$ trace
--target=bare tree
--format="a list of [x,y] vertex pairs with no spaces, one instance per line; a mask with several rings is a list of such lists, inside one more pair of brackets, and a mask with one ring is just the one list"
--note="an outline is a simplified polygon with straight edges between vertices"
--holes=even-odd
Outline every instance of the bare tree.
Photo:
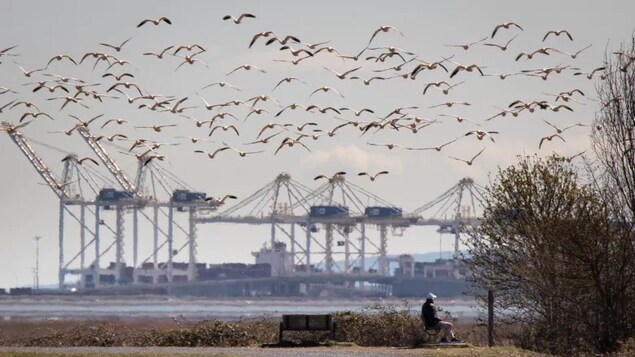
[[614,205],[616,212],[624,222],[635,222],[635,128],[635,37],[629,43],[622,45],[620,49],[606,55],[604,70],[596,86],[600,108],[594,121],[592,135],[592,147],[599,164],[599,172],[596,176],[597,181]]
[[467,242],[469,254],[465,261],[470,268],[469,279],[482,290],[495,290],[497,315],[505,321],[528,327],[522,341],[525,347],[558,353],[572,353],[588,350],[603,352],[615,349],[619,342],[633,335],[635,311],[635,251],[630,230],[615,222],[612,209],[604,200],[604,196],[590,184],[582,184],[576,169],[565,158],[554,156],[544,159],[533,157],[519,157],[519,163],[499,171],[495,179],[487,188],[481,225],[470,232]]

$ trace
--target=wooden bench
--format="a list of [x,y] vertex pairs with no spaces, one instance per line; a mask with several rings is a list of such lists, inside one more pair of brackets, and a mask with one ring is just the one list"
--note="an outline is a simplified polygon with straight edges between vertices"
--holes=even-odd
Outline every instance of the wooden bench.
[[287,330],[298,331],[331,331],[331,336],[334,340],[337,324],[333,320],[331,315],[316,315],[294,314],[287,314],[282,316],[282,322],[280,323],[279,334],[279,342],[282,342],[283,338],[283,331]]
[[429,343],[434,343],[438,342],[441,329],[435,328],[429,328],[425,325],[425,321],[422,327],[424,327],[424,331],[426,335],[426,342]]

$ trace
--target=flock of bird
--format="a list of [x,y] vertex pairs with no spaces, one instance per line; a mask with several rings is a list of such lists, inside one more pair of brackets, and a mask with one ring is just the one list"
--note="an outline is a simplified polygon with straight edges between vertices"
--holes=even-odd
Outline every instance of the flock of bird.
[[[127,147],[122,152],[135,157],[145,165],[169,159],[161,148],[178,145],[209,160],[232,152],[240,158],[264,154],[271,150],[275,156],[294,147],[311,152],[311,141],[326,140],[347,131],[368,139],[367,146],[414,151],[441,151],[460,140],[476,140],[484,145],[476,154],[446,155],[450,159],[472,165],[501,132],[481,128],[495,118],[512,117],[538,112],[575,111],[575,106],[589,100],[581,89],[575,88],[547,95],[549,99],[515,100],[488,117],[478,120],[448,112],[438,113],[433,118],[416,115],[418,109],[447,109],[472,106],[468,101],[452,100],[425,106],[420,104],[394,108],[388,113],[380,113],[372,107],[354,108],[338,104],[322,106],[317,104],[289,102],[273,96],[285,86],[308,87],[306,100],[343,101],[348,97],[332,85],[310,86],[307,80],[294,76],[274,79],[271,93],[211,104],[201,91],[215,88],[229,93],[242,94],[245,89],[228,82],[241,72],[264,79],[271,77],[270,71],[251,64],[241,64],[227,70],[224,78],[197,88],[187,95],[153,95],[150,86],[136,81],[139,70],[122,55],[135,53],[164,62],[167,70],[181,73],[191,66],[211,67],[202,59],[209,47],[201,44],[168,44],[160,49],[135,48],[135,35],[117,43],[96,43],[96,49],[74,54],[61,53],[46,59],[42,68],[28,69],[23,66],[18,44],[0,49],[0,63],[22,73],[27,90],[38,95],[41,102],[24,100],[16,89],[0,87],[0,119],[10,123],[5,131],[30,130],[41,120],[53,120],[65,128],[50,133],[72,136],[79,128],[90,128],[95,140]],[[357,81],[364,87],[387,81],[407,81],[418,83],[425,99],[433,90],[449,97],[473,77],[494,77],[498,80],[519,76],[546,80],[560,73],[603,79],[608,76],[605,65],[585,71],[571,65],[559,65],[543,68],[527,68],[513,73],[494,73],[484,64],[455,62],[453,53],[434,60],[425,60],[414,52],[391,46],[378,46],[394,36],[408,36],[393,26],[381,26],[369,32],[368,41],[360,41],[360,50],[353,55],[329,45],[331,40],[308,44],[295,34],[278,35],[271,31],[256,32],[244,46],[250,49],[260,47],[288,57],[274,61],[288,64],[290,71],[320,56],[331,56],[341,61],[343,70],[319,66],[324,70],[322,78],[333,78],[337,81]],[[561,56],[577,59],[591,44],[571,53],[552,47],[542,47],[527,51],[514,50],[514,40],[525,30],[520,24],[509,22],[492,26],[492,33],[472,41],[445,45],[462,52],[481,46],[502,52],[516,51],[512,62],[524,61],[528,66],[536,56]],[[431,126],[443,124],[444,117],[471,128],[458,131],[457,136],[436,145],[412,146],[394,142],[377,142],[382,133],[415,134]],[[144,125],[131,119],[99,114],[112,101],[125,102],[139,110],[168,114],[173,119],[169,122]],[[55,73],[58,62],[64,62],[79,67],[89,65],[93,61],[91,70],[100,74],[100,82]],[[553,132],[536,140],[539,149],[554,139],[565,142],[565,131],[590,125],[581,122],[561,127],[542,119]],[[336,126],[325,127],[326,119],[296,123],[279,121],[297,111],[336,120]],[[135,26],[140,30],[151,31],[153,26],[178,26],[178,22],[165,17],[144,19]],[[573,41],[573,35],[565,29],[546,31],[541,41]],[[237,16],[227,15],[219,19],[236,26],[259,20],[255,14],[245,13]],[[177,127],[188,127],[192,135],[174,135],[166,142],[156,141],[154,135],[169,133]],[[228,141],[243,137],[246,126],[257,129],[258,135],[245,141],[242,145],[228,145]],[[61,160],[77,160],[78,164],[99,165],[92,157],[79,158],[69,155]],[[359,172],[358,176],[374,181],[389,171]],[[81,107],[97,115],[86,120],[72,113]],[[44,102],[59,102],[57,112],[39,110]],[[347,173],[341,170],[333,175],[317,175],[314,180],[332,180]],[[444,76],[443,80],[424,82],[427,73]],[[221,204],[235,196],[227,195],[214,201]],[[130,129],[114,133],[108,130],[126,126]],[[178,60],[175,68],[168,64],[171,58]],[[247,113],[243,118],[237,110],[244,107]],[[267,117],[265,124],[257,124]]]

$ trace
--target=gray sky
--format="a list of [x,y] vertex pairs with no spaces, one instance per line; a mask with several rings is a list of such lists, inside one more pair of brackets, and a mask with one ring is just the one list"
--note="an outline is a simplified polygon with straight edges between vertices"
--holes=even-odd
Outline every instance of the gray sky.
[[[527,76],[496,77],[462,72],[451,79],[443,70],[422,71],[414,81],[397,78],[365,84],[359,81],[338,79],[322,66],[341,72],[362,65],[356,73],[366,79],[377,74],[372,71],[400,64],[396,57],[383,62],[343,60],[325,51],[296,65],[272,60],[295,58],[275,45],[265,46],[262,38],[249,50],[248,43],[256,32],[271,30],[279,35],[292,34],[307,43],[326,41],[345,55],[355,54],[365,47],[374,31],[383,24],[397,27],[405,36],[393,31],[379,33],[370,46],[392,46],[416,53],[418,59],[431,62],[453,55],[452,62],[480,65],[487,75],[561,65],[580,68],[583,73],[602,65],[605,49],[613,50],[633,35],[632,15],[635,8],[633,1],[547,1],[465,1],[425,1],[269,2],[61,1],[5,1],[0,17],[0,50],[15,44],[17,57],[0,57],[0,85],[20,92],[0,95],[0,106],[14,99],[31,101],[55,118],[54,122],[41,117],[22,130],[25,136],[83,156],[95,156],[77,135],[52,134],[48,131],[70,129],[75,123],[69,113],[86,119],[104,113],[92,130],[97,134],[124,133],[130,137],[182,143],[159,151],[169,158],[163,166],[196,189],[215,197],[230,193],[244,199],[284,170],[309,187],[318,187],[312,177],[341,170],[349,172],[349,180],[409,212],[428,202],[468,175],[484,186],[497,168],[515,162],[516,155],[557,152],[569,156],[588,149],[590,127],[575,127],[563,133],[566,143],[555,140],[537,148],[541,137],[556,133],[543,119],[560,127],[591,122],[599,105],[594,101],[596,80],[574,75],[570,68],[545,80]],[[115,80],[101,77],[107,67],[102,63],[92,72],[92,60],[77,67],[67,62],[52,62],[47,70],[26,78],[12,60],[27,69],[43,68],[52,56],[66,52],[78,60],[88,51],[102,51],[130,61],[131,65],[112,67],[111,73],[133,72],[135,79],[126,78],[150,93],[190,98],[183,104],[199,106],[184,113],[205,121],[216,112],[205,110],[197,91],[210,103],[222,103],[232,99],[244,100],[257,95],[270,95],[284,106],[291,103],[373,108],[376,115],[363,114],[359,119],[346,111],[339,117],[372,121],[402,106],[419,106],[407,112],[440,122],[415,133],[387,130],[362,136],[349,125],[334,136],[305,141],[312,151],[295,146],[273,154],[285,134],[280,135],[259,154],[240,159],[235,152],[221,152],[213,161],[192,152],[197,149],[213,151],[225,142],[242,150],[262,149],[241,145],[255,139],[262,126],[269,122],[298,124],[315,120],[326,131],[343,122],[328,114],[287,111],[277,119],[272,116],[281,109],[269,100],[256,106],[270,111],[243,121],[249,107],[224,108],[239,119],[221,119],[220,125],[236,124],[241,134],[216,131],[211,142],[194,145],[176,136],[206,136],[208,131],[177,115],[141,110],[123,100],[86,101],[90,109],[70,104],[60,112],[61,102],[45,100],[58,95],[42,91],[31,93],[32,86],[22,85],[43,79],[42,73],[66,75],[101,84],[96,90],[103,93]],[[0,238],[5,248],[0,253],[0,287],[31,284],[35,257],[33,236],[41,234],[41,283],[55,283],[57,278],[57,212],[58,202],[8,136],[0,136],[0,151],[4,169],[0,177],[0,223],[4,228]],[[268,240],[269,227],[211,225],[199,226],[198,260],[213,263],[232,261],[253,262],[250,254]],[[523,112],[516,118],[502,117],[482,122],[515,100],[555,100],[551,94],[579,88],[587,95],[569,106],[574,110]],[[439,235],[431,228],[411,228],[401,237],[390,238],[389,253],[438,251]],[[167,46],[198,43],[208,50],[196,57],[207,64],[184,65],[175,72],[182,59],[168,55],[162,60],[140,54],[159,51]],[[100,129],[101,122],[114,117],[126,118],[136,125],[179,124],[161,133],[115,125]],[[514,61],[516,55],[546,46],[573,53],[589,45],[576,59],[560,53]],[[61,175],[63,154],[40,145],[33,145],[55,174]],[[413,147],[433,147],[461,136],[460,140],[440,151],[389,150],[366,143],[393,143]],[[506,52],[479,43],[466,50],[446,45],[488,39],[484,42],[503,44],[517,34]],[[133,177],[137,160],[106,146],[123,169]],[[422,94],[426,83],[443,80],[460,84],[445,96],[435,87]],[[475,129],[499,131],[494,143],[463,134]],[[1,121],[17,122],[27,108],[21,107],[0,113]],[[237,15],[245,11],[257,16],[238,25],[221,19],[226,14]],[[356,176],[359,171],[385,170],[391,173],[372,182]],[[167,16],[173,24],[136,26],[142,19]],[[69,227],[67,256],[77,253],[77,232]],[[500,29],[494,38],[489,38],[496,24],[516,21],[523,29]],[[230,70],[248,62],[268,72],[240,71],[226,77]],[[568,29],[574,42],[562,35],[541,41],[548,30]],[[204,85],[225,80],[244,91],[215,87],[200,90]],[[308,95],[320,86],[331,86],[344,94],[345,100],[330,92]],[[98,43],[120,43],[132,37],[119,54]],[[470,106],[428,108],[449,101],[467,101]],[[272,92],[276,83],[289,75],[306,81],[284,84]],[[469,158],[485,148],[472,166],[447,157]],[[464,115],[482,125],[458,121],[438,114]],[[151,245],[150,230],[140,256],[147,256]],[[441,246],[450,251],[453,238],[446,236]],[[127,226],[126,260],[132,250]],[[414,62],[403,67],[405,72],[414,68]],[[450,71],[457,65],[445,63]]]

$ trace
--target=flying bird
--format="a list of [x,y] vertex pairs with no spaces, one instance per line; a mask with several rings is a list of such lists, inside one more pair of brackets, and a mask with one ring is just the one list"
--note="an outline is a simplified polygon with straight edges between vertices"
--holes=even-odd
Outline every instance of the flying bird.
[[566,34],[568,38],[572,41],[573,41],[573,39],[571,35],[566,29],[561,29],[563,30],[551,30],[547,32],[544,36],[542,41],[544,42],[546,39],[550,34],[554,34],[555,36],[559,36],[562,34]]
[[223,205],[227,199],[237,199],[237,196],[228,194],[229,195],[226,195],[220,199],[212,197],[209,197],[205,198],[205,201],[208,202],[218,205]]
[[508,46],[517,36],[518,35],[515,35],[509,40],[504,44],[506,45],[501,45],[493,43],[484,43],[483,45],[485,46],[496,47],[503,51],[506,51]]
[[465,49],[463,50],[468,50],[471,46],[482,42],[488,39],[485,37],[481,39],[476,41],[463,44],[447,44],[444,46],[455,47],[459,47]]
[[130,41],[133,37],[131,37],[121,43],[120,45],[113,45],[106,43],[100,43],[100,45],[108,47],[113,49],[117,52],[120,52],[123,46]]
[[114,123],[113,122],[119,125],[121,125],[125,123],[130,124],[127,120],[119,118],[115,118],[107,120],[101,127],[103,129],[104,127],[110,123]]
[[77,65],[77,63],[73,58],[66,54],[58,54],[60,55],[53,56],[48,62],[46,67],[48,68],[49,65],[54,61],[60,61],[64,59],[65,58],[72,62],[73,64]]
[[230,19],[236,24],[240,24],[243,18],[255,18],[256,16],[252,14],[248,13],[243,13],[237,18],[234,17],[230,15],[227,15],[223,17],[223,20],[230,20]]
[[136,27],[139,28],[145,24],[149,22],[153,23],[155,25],[160,25],[158,24],[162,21],[170,25],[172,24],[171,20],[164,16],[161,17],[157,19],[145,19],[140,22]]
[[322,174],[315,177],[314,180],[325,179],[326,179],[330,182],[334,182],[332,181],[335,180],[336,177],[339,177],[347,174],[343,171],[338,171],[340,172],[337,172],[331,176],[324,175]]
[[499,132],[495,131],[488,131],[476,130],[474,131],[470,131],[463,135],[465,136],[469,136],[474,134],[478,140],[482,140],[484,137],[488,137],[492,142],[495,142],[491,134],[499,134]]
[[38,72],[43,71],[47,68],[34,69],[32,70],[27,70],[25,69],[16,62],[14,60],[13,63],[17,65],[26,77],[30,78],[32,74]]
[[492,39],[500,28],[508,29],[512,26],[514,26],[521,30],[522,31],[524,31],[523,28],[519,25],[513,22],[508,22],[504,23],[496,25],[492,33],[491,37]]
[[368,176],[371,181],[375,181],[375,179],[380,175],[387,174],[390,172],[388,171],[381,171],[377,173],[373,175],[372,175],[366,172],[362,172],[358,173],[358,176]]
[[220,86],[221,88],[226,87],[232,88],[233,89],[237,91],[242,91],[242,89],[240,89],[226,82],[221,81],[219,82],[214,82],[203,87],[200,89],[205,89],[214,86]]
[[90,157],[85,157],[80,159],[76,156],[72,154],[70,154],[66,156],[60,161],[64,162],[70,160],[77,162],[80,166],[81,165],[86,161],[89,161],[93,163],[98,166],[99,166],[99,163],[94,159]]
[[381,26],[376,30],[375,30],[368,43],[368,45],[370,45],[372,41],[376,36],[378,33],[383,32],[387,32],[390,30],[398,32],[401,36],[404,36],[404,34],[396,28],[392,26]]
[[326,67],[322,67],[325,69],[333,73],[340,79],[345,79],[347,75],[351,73],[360,69],[362,67],[360,66],[346,71],[342,73],[339,73],[333,70]]
[[583,127],[588,125],[578,123],[562,128],[560,128],[553,124],[543,119],[544,122],[555,129],[557,133],[557,134],[561,134],[565,131],[571,128],[576,127]]
[[40,116],[45,116],[52,120],[54,120],[49,114],[42,112],[34,112],[36,113],[30,112],[25,112],[21,117],[19,121],[21,123],[25,118],[29,116],[34,118],[34,119]]
[[124,77],[129,77],[134,78],[134,75],[126,72],[118,75],[116,75],[112,73],[104,73],[106,74],[102,75],[102,78],[111,77],[115,78],[118,82],[119,81]]
[[217,125],[212,128],[208,136],[211,136],[214,132],[215,131],[220,128],[224,131],[227,131],[231,129],[239,136],[240,134],[237,129],[234,125],[224,125],[226,126]]
[[475,68],[482,76],[483,74],[483,73],[481,69],[478,65],[474,64],[469,64],[471,65],[458,65],[453,71],[450,76],[450,78],[454,77],[455,75],[461,71],[472,72]]
[[294,139],[289,137],[286,137],[281,143],[280,145],[274,153],[275,156],[284,146],[292,147],[297,144],[301,145],[303,147],[308,151],[312,151],[303,143],[298,139]]
[[469,166],[471,166],[476,158],[486,149],[484,148],[480,151],[474,156],[471,159],[467,160],[464,159],[451,156],[447,156],[450,158],[455,160],[464,162]]
[[296,77],[285,77],[276,84],[272,90],[272,92],[282,84],[286,82],[286,83],[290,83],[293,81],[298,81],[304,84],[308,84]]
[[225,75],[229,75],[237,71],[238,70],[243,69],[248,71],[253,69],[258,71],[262,73],[267,73],[267,72],[261,69],[256,66],[248,64],[245,64],[238,67],[237,67]]
[[224,146],[220,148],[211,153],[206,151],[200,150],[196,150],[193,152],[198,153],[203,153],[208,155],[208,158],[213,159],[216,157],[214,156],[220,152],[230,149],[230,147],[228,146]]
[[309,96],[310,97],[314,94],[320,91],[324,92],[328,92],[331,91],[337,94],[343,99],[345,98],[340,92],[331,87],[325,86],[323,86],[313,91]]
[[558,134],[553,134],[549,136],[542,137],[539,143],[539,150],[543,144],[545,140],[550,141],[552,141],[552,139],[556,138],[556,137],[560,139],[564,142],[566,142],[564,138],[563,138]]
[[175,127],[178,125],[176,124],[165,124],[161,125],[143,126],[133,126],[136,128],[148,129],[152,129],[156,132],[162,132],[163,127],[164,128],[171,127]]
[[175,46],[170,46],[160,51],[162,52],[157,53],[149,52],[143,53],[143,55],[148,55],[155,56],[159,59],[162,59],[164,54],[169,50],[173,48]]

